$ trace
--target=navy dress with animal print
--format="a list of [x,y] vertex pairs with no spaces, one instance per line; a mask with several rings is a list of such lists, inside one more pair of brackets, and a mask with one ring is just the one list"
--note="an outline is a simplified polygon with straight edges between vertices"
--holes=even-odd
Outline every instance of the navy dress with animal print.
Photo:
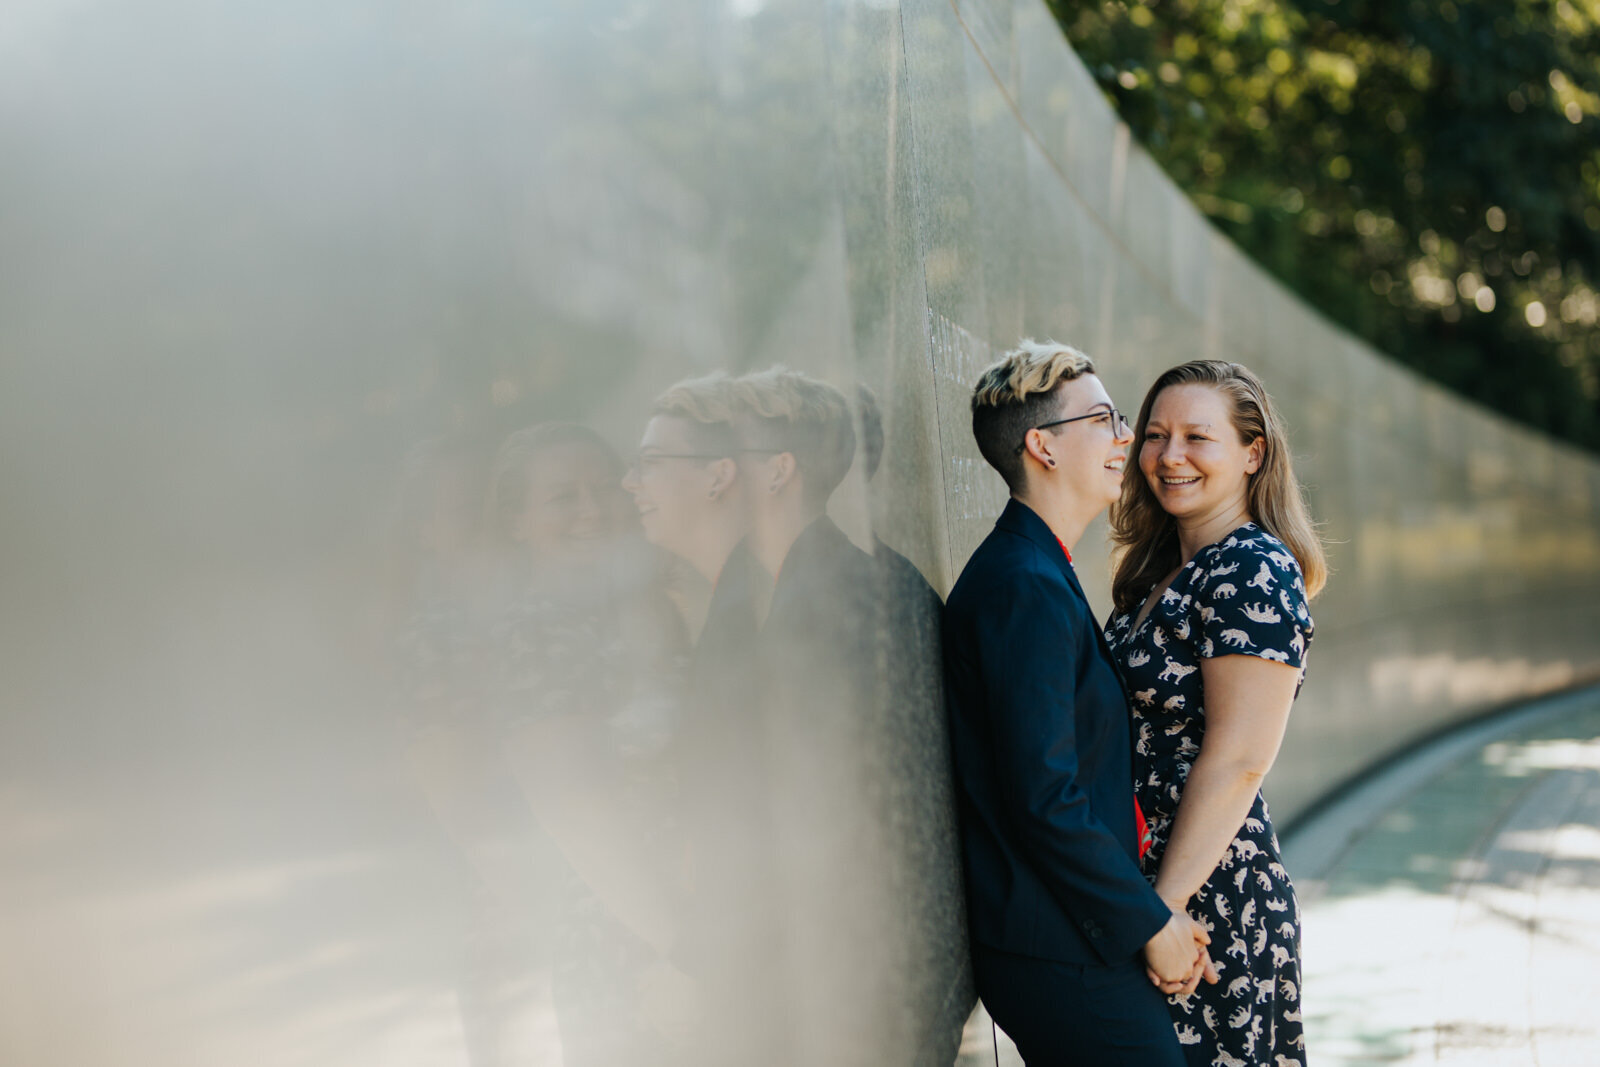
[[[1259,656],[1302,669],[1313,629],[1299,564],[1281,541],[1251,522],[1197,553],[1180,571],[1137,627],[1136,612],[1114,615],[1106,633],[1127,687],[1136,738],[1134,765],[1137,797],[1153,834],[1144,862],[1146,877],[1155,881],[1190,769],[1204,742],[1205,720],[1201,659],[1236,654]],[[1241,829],[1209,879],[1189,902],[1190,915],[1212,932],[1211,954],[1221,975],[1218,985],[1201,984],[1193,996],[1167,998],[1189,1064],[1222,1067],[1303,1065],[1305,1052],[1299,993],[1300,913],[1264,800],[1258,792]]]

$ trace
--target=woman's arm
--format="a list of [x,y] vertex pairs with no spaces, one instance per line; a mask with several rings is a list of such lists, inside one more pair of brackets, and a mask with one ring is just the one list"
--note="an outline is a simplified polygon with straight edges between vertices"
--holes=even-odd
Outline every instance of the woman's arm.
[[1255,796],[1281,745],[1300,676],[1298,667],[1251,656],[1240,654],[1201,659],[1206,726],[1201,748],[1187,779],[1155,887],[1159,895],[1175,910],[1184,908],[1189,898],[1207,881],[1246,819]]

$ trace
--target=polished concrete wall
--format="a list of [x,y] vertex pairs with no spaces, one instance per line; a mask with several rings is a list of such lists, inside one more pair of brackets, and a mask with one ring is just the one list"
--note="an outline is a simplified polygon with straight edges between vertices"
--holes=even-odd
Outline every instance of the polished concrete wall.
[[[637,444],[651,398],[684,375],[783,364],[879,397],[888,443],[874,479],[856,465],[829,510],[858,545],[879,534],[945,592],[1004,500],[966,434],[966,392],[979,367],[1025,334],[1074,342],[1097,357],[1114,399],[1131,409],[1156,372],[1199,354],[1238,358],[1260,372],[1281,402],[1333,564],[1307,683],[1268,791],[1281,820],[1409,740],[1494,706],[1600,671],[1600,463],[1422,384],[1310,313],[1217,236],[1128,136],[1037,0],[442,3],[351,0],[244,5],[22,1],[0,12],[0,550],[3,566],[0,747],[0,1059],[37,1064],[639,1063],[591,1042],[607,1000],[561,970],[565,938],[608,923],[649,947],[610,965],[661,1062],[716,1062],[741,1013],[706,992],[763,963],[785,995],[785,1056],[804,1063],[947,1063],[970,1002],[938,700],[913,686],[882,696],[870,729],[820,728],[811,750],[771,752],[770,804],[787,813],[772,869],[785,872],[783,950],[708,976],[641,933],[674,885],[679,826],[621,822],[600,792],[554,779],[581,754],[549,739],[520,758],[499,729],[421,733],[391,649],[416,589],[417,492],[442,513],[475,514],[474,475],[456,468],[528,423],[579,420],[625,455]],[[826,765],[831,803],[783,808],[798,777]],[[1079,555],[1084,575],[1105,573],[1102,527]],[[708,591],[689,583],[672,591],[692,623]],[[632,861],[661,852],[660,895]]]

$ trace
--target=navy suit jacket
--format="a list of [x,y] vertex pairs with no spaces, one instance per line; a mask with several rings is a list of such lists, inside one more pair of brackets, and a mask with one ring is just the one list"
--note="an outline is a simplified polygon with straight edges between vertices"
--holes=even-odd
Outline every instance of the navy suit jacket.
[[1160,929],[1172,914],[1139,871],[1133,796],[1131,722],[1123,689],[1099,627],[1060,543],[1040,516],[1013,499],[967,564],[948,599],[944,614],[943,655],[972,939],[982,946],[1032,957],[1079,963],[1127,963]]

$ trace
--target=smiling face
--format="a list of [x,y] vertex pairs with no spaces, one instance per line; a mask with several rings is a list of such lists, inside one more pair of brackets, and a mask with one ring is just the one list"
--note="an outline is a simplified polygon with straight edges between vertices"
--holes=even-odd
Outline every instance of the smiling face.
[[626,501],[619,487],[611,458],[593,446],[577,442],[554,445],[531,456],[524,471],[527,479],[526,505],[514,522],[514,538],[527,547],[538,560],[551,562],[592,559],[627,529]]
[[1141,471],[1161,507],[1176,518],[1198,523],[1225,513],[1245,510],[1250,475],[1259,469],[1265,447],[1261,439],[1244,443],[1232,422],[1230,402],[1222,392],[1205,384],[1174,385],[1162,390],[1153,403],[1138,457]]
[[1056,394],[1060,401],[1058,419],[1071,419],[1087,415],[1091,417],[1049,428],[1040,432],[1051,435],[1050,451],[1057,464],[1057,477],[1081,500],[1104,508],[1120,497],[1124,468],[1132,433],[1128,426],[1113,416],[1111,400],[1097,374],[1085,374],[1059,385]]
[[689,550],[720,495],[717,464],[732,465],[731,459],[719,459],[697,446],[692,426],[686,419],[670,415],[657,415],[650,419],[641,437],[638,459],[623,479],[622,487],[631,494],[647,539],[653,544],[682,556]]

